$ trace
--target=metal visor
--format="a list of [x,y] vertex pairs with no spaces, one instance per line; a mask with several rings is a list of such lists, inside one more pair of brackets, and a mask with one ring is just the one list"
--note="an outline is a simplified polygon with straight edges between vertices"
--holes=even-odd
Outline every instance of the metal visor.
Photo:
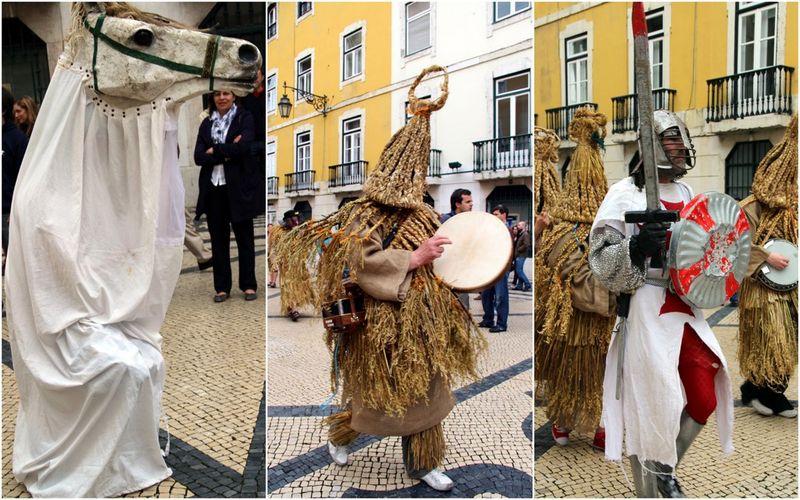
[[672,287],[685,303],[698,308],[709,308],[723,305],[738,289],[746,275],[751,247],[751,239],[748,222],[744,213],[733,198],[722,193],[708,192],[696,196],[681,210],[681,220],[673,225],[668,258],[668,265]]

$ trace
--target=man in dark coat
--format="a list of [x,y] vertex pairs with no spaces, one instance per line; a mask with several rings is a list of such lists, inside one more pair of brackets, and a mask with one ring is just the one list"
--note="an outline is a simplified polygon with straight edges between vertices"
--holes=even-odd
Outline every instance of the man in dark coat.
[[8,247],[8,240],[9,218],[14,188],[28,143],[28,137],[15,125],[13,117],[13,109],[14,99],[12,94],[7,89],[3,88],[2,107],[2,246],[4,257]]

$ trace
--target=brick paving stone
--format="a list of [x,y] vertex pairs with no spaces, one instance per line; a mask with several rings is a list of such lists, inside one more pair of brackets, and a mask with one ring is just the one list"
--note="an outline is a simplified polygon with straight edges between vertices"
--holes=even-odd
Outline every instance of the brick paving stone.
[[[706,311],[706,317],[719,322],[712,326],[728,362],[735,404],[734,413],[734,453],[730,456],[723,456],[719,445],[715,416],[710,417],[708,424],[695,441],[678,468],[678,475],[684,492],[691,497],[758,497],[797,498],[798,440],[797,420],[778,417],[763,417],[750,408],[741,406],[739,387],[743,382],[739,369],[737,355],[738,309],[727,307]],[[603,454],[591,448],[592,435],[572,432],[568,447],[556,446],[551,436],[543,402],[537,402],[534,413],[535,471],[535,497],[635,497],[629,463],[626,458],[621,465],[605,460]],[[791,379],[786,396],[796,404],[798,397],[796,376]]]
[[[195,258],[184,250],[182,271],[161,332],[164,340],[162,348],[167,368],[167,376],[162,403],[166,410],[171,438],[171,452],[166,461],[173,471],[173,476],[156,485],[124,496],[135,497],[266,497],[265,466],[264,376],[265,372],[265,296],[267,289],[265,275],[265,219],[261,217],[256,220],[256,271],[261,287],[257,301],[245,302],[235,283],[230,299],[222,304],[213,303],[212,270],[199,272]],[[2,435],[3,497],[30,497],[22,486],[11,475],[11,454],[18,398],[13,370],[7,366],[7,325],[3,318]],[[238,261],[234,260],[231,270],[235,281],[238,274]],[[208,244],[208,230],[202,226],[200,232]],[[231,257],[238,258],[236,246],[232,240]],[[162,421],[162,448],[166,437]]]
[[[405,475],[399,437],[360,436],[351,447],[348,466],[334,466],[327,452],[327,434],[320,424],[323,413],[318,407],[329,395],[329,355],[323,341],[323,330],[320,319],[313,310],[305,310],[298,324],[280,316],[280,289],[270,291],[268,303],[268,439],[267,448],[268,472],[268,495],[278,497],[302,496],[307,498],[362,497],[425,497],[442,495]],[[481,380],[467,382],[455,391],[459,402],[443,424],[448,450],[442,468],[456,481],[456,489],[446,496],[495,498],[504,497],[531,497],[532,491],[530,433],[526,434],[524,424],[531,414],[532,353],[531,334],[532,328],[531,293],[512,292],[508,333],[493,334],[484,329],[490,344],[487,354],[480,362]],[[480,322],[481,305],[471,298],[472,312]]]

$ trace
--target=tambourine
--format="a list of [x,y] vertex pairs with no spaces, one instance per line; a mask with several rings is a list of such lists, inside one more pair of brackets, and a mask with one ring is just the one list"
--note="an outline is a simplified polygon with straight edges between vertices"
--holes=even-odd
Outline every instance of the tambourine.
[[756,279],[766,287],[776,291],[789,291],[798,287],[798,253],[797,246],[786,240],[780,239],[772,239],[763,245],[763,249],[786,256],[789,260],[789,264],[783,270],[777,270],[765,263],[756,274]]
[[433,261],[433,271],[441,280],[456,291],[467,292],[482,290],[495,283],[509,267],[513,246],[508,228],[494,215],[484,212],[464,212],[449,218],[434,234],[448,237],[453,244],[443,246],[444,252],[440,257]]

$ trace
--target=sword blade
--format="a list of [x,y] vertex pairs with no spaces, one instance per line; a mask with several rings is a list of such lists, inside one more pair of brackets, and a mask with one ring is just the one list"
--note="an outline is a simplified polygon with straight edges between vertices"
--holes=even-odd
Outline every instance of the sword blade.
[[655,135],[653,127],[653,105],[651,79],[651,68],[649,52],[649,42],[643,2],[633,2],[632,19],[632,27],[634,38],[634,67],[638,107],[640,143],[640,153],[643,164],[645,179],[645,190],[648,210],[656,210],[660,208],[657,167],[655,161]]

